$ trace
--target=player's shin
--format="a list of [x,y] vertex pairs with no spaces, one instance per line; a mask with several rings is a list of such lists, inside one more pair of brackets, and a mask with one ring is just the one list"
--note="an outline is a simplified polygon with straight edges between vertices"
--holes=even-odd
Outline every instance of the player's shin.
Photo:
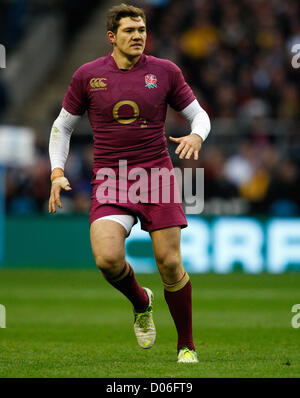
[[164,296],[169,308],[170,312],[175,324],[177,330],[178,336],[178,340],[177,349],[179,350],[184,347],[187,347],[192,350],[195,350],[193,339],[192,330],[192,300],[191,296],[192,290],[189,275],[185,272],[183,276],[180,280],[173,284],[169,284],[163,283],[164,287]]

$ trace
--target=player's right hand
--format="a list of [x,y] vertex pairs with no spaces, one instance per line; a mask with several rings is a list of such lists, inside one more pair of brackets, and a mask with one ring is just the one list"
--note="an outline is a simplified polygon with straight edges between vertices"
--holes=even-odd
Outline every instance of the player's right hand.
[[62,176],[54,179],[53,178],[49,202],[49,213],[56,213],[56,203],[60,209],[61,208],[62,208],[61,200],[60,199],[60,195],[61,189],[63,189],[67,191],[69,191],[72,189],[67,178],[63,176]]

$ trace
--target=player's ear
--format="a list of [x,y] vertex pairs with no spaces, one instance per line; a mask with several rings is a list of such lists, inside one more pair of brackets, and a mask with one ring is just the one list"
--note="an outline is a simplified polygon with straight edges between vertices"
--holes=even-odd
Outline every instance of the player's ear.
[[110,43],[113,44],[115,43],[115,34],[111,31],[107,31],[107,37]]

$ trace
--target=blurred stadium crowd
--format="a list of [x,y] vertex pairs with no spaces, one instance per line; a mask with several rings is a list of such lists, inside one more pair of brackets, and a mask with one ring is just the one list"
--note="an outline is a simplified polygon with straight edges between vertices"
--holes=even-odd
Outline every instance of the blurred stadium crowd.
[[[204,167],[205,179],[205,214],[259,214],[283,216],[300,215],[299,167],[300,163],[300,69],[292,68],[291,61],[293,44],[300,44],[300,4],[298,0],[242,0],[238,2],[231,0],[191,0],[187,2],[179,0],[140,1],[129,2],[144,8],[147,14],[148,34],[146,53],[171,60],[181,67],[187,81],[193,89],[199,101],[209,114],[212,122],[212,131],[203,147],[199,161],[180,161],[174,154],[174,145],[168,147],[175,167]],[[37,139],[37,162],[32,166],[21,170],[8,168],[6,202],[8,212],[17,213],[46,212],[50,187],[49,178],[50,169],[47,143]],[[89,209],[90,180],[93,154],[91,132],[79,131],[73,133],[69,158],[65,169],[73,190],[64,197],[64,212],[86,213]],[[30,18],[24,18],[34,2],[24,0],[20,1],[2,1],[0,11],[3,19],[3,5],[15,6],[15,12],[11,13],[12,25],[0,23],[1,37],[9,37],[6,42],[9,49],[21,44],[22,32],[30,27]],[[79,2],[61,1],[64,6],[60,10],[66,17],[66,40],[72,36],[75,23],[67,23],[71,3],[82,26],[89,21],[78,17],[85,9],[97,6],[97,1]],[[188,125],[180,115],[170,110],[167,118],[166,135],[181,136],[188,133]],[[5,103],[4,88],[0,86],[0,101],[2,110]],[[10,31],[3,32],[3,25]],[[51,126],[52,119],[49,123],[49,134]]]

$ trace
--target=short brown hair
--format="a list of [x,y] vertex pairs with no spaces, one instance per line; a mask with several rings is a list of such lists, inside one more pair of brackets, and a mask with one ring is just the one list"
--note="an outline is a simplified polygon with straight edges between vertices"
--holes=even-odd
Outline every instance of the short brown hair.
[[108,11],[107,18],[107,31],[111,31],[116,34],[119,26],[120,19],[127,17],[137,18],[140,17],[142,18],[145,24],[146,24],[146,18],[144,10],[131,5],[128,5],[124,3],[121,4],[113,7]]

